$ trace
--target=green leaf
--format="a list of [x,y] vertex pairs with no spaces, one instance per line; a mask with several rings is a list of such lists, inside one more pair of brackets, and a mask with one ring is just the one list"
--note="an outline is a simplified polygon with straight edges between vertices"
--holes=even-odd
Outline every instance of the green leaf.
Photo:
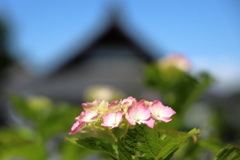
[[118,140],[117,145],[118,149],[119,157],[121,160],[125,160],[134,159],[131,157],[135,156],[135,152],[137,151],[136,146],[137,145],[141,144],[139,143],[134,144],[133,140],[130,133],[128,133],[132,131],[128,130],[128,132],[123,138]]
[[[13,106],[19,114],[21,116],[25,119],[30,120],[30,122],[34,127],[35,128],[37,133],[41,136],[44,141],[49,139],[50,138],[54,135],[61,133],[66,133],[70,131],[70,128],[74,122],[74,118],[68,118],[70,117],[74,117],[78,116],[81,111],[81,108],[76,106],[70,105],[66,103],[59,103],[55,104],[50,100],[44,97],[31,97],[25,98],[15,95],[11,95],[10,99]],[[61,123],[59,123],[60,118],[61,119]]]
[[[36,126],[39,132],[44,139],[46,139],[54,135],[61,133],[66,133],[70,131],[70,128],[74,122],[74,118],[68,118],[71,117],[75,117],[80,113],[81,109],[80,107],[75,107],[67,104],[61,103],[57,104],[54,105],[54,106],[49,112],[48,116],[42,118],[40,122],[39,120],[36,124]],[[61,123],[59,123],[59,119],[61,119]]]
[[[203,93],[213,82],[214,81],[213,78],[206,73],[201,73],[198,78],[197,81],[193,78],[195,77],[185,76],[188,77],[188,82],[184,85],[181,86],[185,88],[188,87],[189,87],[189,91],[186,95],[182,100],[177,102],[178,105],[180,103],[178,102],[183,102],[181,106],[179,106],[182,110],[182,114],[180,115],[184,116],[185,113],[193,103],[197,101],[197,100]],[[178,93],[178,95],[182,95],[179,93],[182,93],[182,90],[179,90]]]
[[36,115],[34,110],[30,107],[29,106],[27,102],[28,101],[19,96],[15,95],[11,95],[10,98],[11,103],[14,107],[19,114],[20,112],[20,115],[25,116],[23,117],[31,120],[36,120],[37,117],[38,119],[37,115]]
[[239,160],[240,154],[240,147],[238,146],[230,145],[226,147],[221,149],[218,153],[214,159],[215,160]]
[[10,159],[14,157],[20,157],[25,158],[31,160],[36,159],[41,160],[45,160],[47,157],[47,152],[40,140],[38,136],[34,133],[26,128],[22,127],[17,127],[13,128],[5,128],[1,130],[0,131],[0,159]]
[[[90,150],[81,148],[81,150],[79,150],[79,147],[76,142],[77,138],[69,138],[65,137],[64,140],[64,142],[63,140],[59,149],[59,153],[61,153],[61,159],[59,160],[76,160],[83,159],[88,156],[94,153]],[[72,143],[67,143],[70,142]]]
[[199,131],[201,130],[195,128],[188,133],[176,131],[174,130],[168,130],[160,128],[156,128],[152,129],[144,125],[136,125],[134,129],[129,129],[128,133],[122,138],[118,140],[117,144],[118,148],[119,154],[120,159],[127,160],[135,158],[136,159],[140,159],[137,157],[145,157],[146,159],[163,160],[169,160],[178,149],[186,140],[187,138],[195,135],[201,132]]
[[84,148],[89,149],[102,151],[109,155],[110,156],[114,159],[118,159],[118,157],[115,150],[113,146],[114,145],[110,143],[110,142],[97,137],[87,137],[89,138],[84,138],[76,140],[77,144],[78,144]]

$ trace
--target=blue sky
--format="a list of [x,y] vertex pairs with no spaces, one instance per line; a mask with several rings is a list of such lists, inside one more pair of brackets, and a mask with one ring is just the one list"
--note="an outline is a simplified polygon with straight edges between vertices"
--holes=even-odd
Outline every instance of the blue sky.
[[[10,18],[13,32],[13,45],[12,49],[26,67],[34,73],[38,73],[46,71],[51,65],[54,60],[66,57],[66,50],[81,37],[86,37],[88,32],[97,29],[106,12],[108,4],[117,4],[122,6],[123,10],[123,16],[126,21],[144,35],[146,35],[146,40],[156,49],[166,54],[174,52],[183,53],[189,58],[192,63],[194,72],[204,70],[208,71],[216,77],[220,83],[225,85],[240,81],[240,3],[236,0],[154,0],[81,0],[50,0],[43,0],[39,1],[27,0],[15,1],[17,0],[1,0],[0,5],[1,13]],[[87,43],[82,38],[82,44]],[[155,53],[157,57],[159,53]]]

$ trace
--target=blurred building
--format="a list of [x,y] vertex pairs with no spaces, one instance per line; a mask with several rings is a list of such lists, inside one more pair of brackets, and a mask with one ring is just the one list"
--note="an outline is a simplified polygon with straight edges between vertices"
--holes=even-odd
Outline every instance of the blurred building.
[[121,25],[125,22],[120,23],[117,14],[113,14],[110,19],[110,23],[97,34],[92,36],[91,42],[83,47],[79,47],[74,49],[76,53],[68,55],[74,55],[71,57],[66,59],[66,61],[50,75],[40,78],[29,77],[26,73],[25,75],[19,71],[11,79],[19,79],[11,84],[12,91],[26,95],[46,96],[54,100],[61,101],[66,101],[76,103],[82,102],[84,91],[88,86],[99,84],[110,85],[122,91],[128,96],[135,96],[143,92],[143,70],[144,64],[153,61],[153,54],[148,52],[149,49],[145,47],[136,40],[140,39],[144,39],[144,35],[137,33],[127,34],[131,28],[131,26]]
[[10,51],[8,47],[7,47],[9,39],[9,33],[8,26],[5,20],[0,17],[0,127],[7,124],[5,120],[7,117],[5,113],[6,111],[5,103],[4,105],[5,99],[4,90],[8,80],[7,78],[8,74],[8,68],[12,66],[14,63],[13,59],[10,56]]

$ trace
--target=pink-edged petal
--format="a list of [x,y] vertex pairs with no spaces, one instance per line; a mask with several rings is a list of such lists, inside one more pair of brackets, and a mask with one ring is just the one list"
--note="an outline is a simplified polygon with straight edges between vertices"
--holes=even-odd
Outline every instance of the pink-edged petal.
[[153,128],[154,128],[154,122],[155,122],[151,117],[150,119],[144,122],[141,122],[147,125],[148,127]]
[[150,112],[149,108],[148,107],[140,106],[141,107],[137,107],[139,113],[139,117],[141,120],[145,120],[149,119],[151,115]]
[[170,107],[166,106],[164,112],[163,117],[170,117],[175,114],[177,113]]
[[120,123],[122,121],[122,117],[124,113],[123,111],[120,111],[116,112],[116,122]]
[[116,110],[120,108],[121,104],[121,103],[117,101],[113,101],[108,105],[108,109],[111,110]]
[[82,103],[83,110],[85,111],[89,111],[96,110],[97,107],[96,104],[89,102],[85,103]]
[[116,114],[114,113],[109,113],[105,114],[103,117],[102,115],[103,121],[104,122],[100,125],[107,127],[111,127],[110,126],[115,123],[115,118]]
[[128,109],[128,114],[126,116],[127,121],[132,125],[135,125],[136,123],[140,124],[145,122],[145,121],[149,120],[149,119],[151,115],[150,116],[150,111],[148,107],[141,106],[137,107],[133,106],[130,106]]
[[71,132],[69,132],[69,134],[73,134],[81,131],[82,128],[84,127],[85,123],[80,121],[77,121],[76,124],[75,122],[71,128]]
[[136,124],[135,120],[131,119],[128,114],[125,116],[125,117],[127,121],[128,121],[130,125],[136,125]]
[[122,100],[122,104],[127,104],[132,105],[138,102],[137,101],[136,99],[132,97],[128,97],[128,98]]
[[159,101],[154,101],[152,105],[149,106],[150,112],[151,110],[151,115],[154,119],[165,122],[168,122],[172,120],[170,117],[174,114],[176,114],[176,113],[171,107],[165,106]]
[[80,115],[80,119],[78,120],[85,122],[92,122],[98,119],[99,115],[100,114],[94,111],[88,111],[86,112],[82,112]]
[[83,106],[84,111],[93,111],[97,109],[101,101],[97,99],[92,102],[90,102],[82,103],[82,108]]
[[121,111],[119,111],[115,113],[108,113],[106,114],[102,117],[104,122],[101,124],[102,126],[106,127],[110,127],[111,129],[117,127],[118,127],[118,126],[122,120],[122,115],[125,113]]
[[145,106],[145,101],[147,101],[143,99],[138,102],[136,102],[135,106]]
[[128,115],[130,119],[134,119],[140,116],[138,115],[140,114],[137,107],[133,106],[129,106],[131,107],[128,107]]
[[156,119],[162,121],[166,123],[171,121],[173,119],[169,117],[161,117],[158,119]]
[[138,102],[137,102],[135,106],[144,106],[144,107],[149,105],[153,105],[151,104],[153,103],[146,100],[143,99],[141,100]]
[[149,106],[149,108],[152,114],[156,115],[161,114],[164,112],[165,108],[165,106],[159,101],[154,101],[152,105]]

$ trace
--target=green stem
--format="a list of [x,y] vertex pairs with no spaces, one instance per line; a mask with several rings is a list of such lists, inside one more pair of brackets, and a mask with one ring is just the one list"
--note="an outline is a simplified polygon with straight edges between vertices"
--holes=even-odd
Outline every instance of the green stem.
[[106,128],[106,132],[113,138],[116,143],[117,141],[117,140],[116,136],[115,136],[110,128]]
[[124,132],[120,137],[120,139],[125,135],[127,134],[129,128],[129,124],[127,124],[125,128],[124,126]]

